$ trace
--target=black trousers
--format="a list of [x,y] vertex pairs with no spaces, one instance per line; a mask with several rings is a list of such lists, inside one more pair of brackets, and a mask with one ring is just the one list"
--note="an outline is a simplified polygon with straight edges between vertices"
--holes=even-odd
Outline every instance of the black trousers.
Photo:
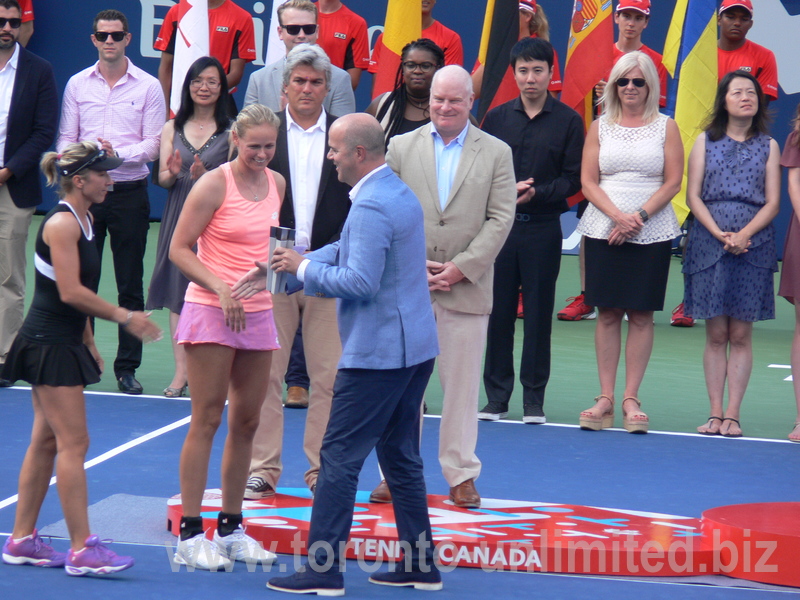
[[545,390],[550,375],[552,318],[554,307],[556,281],[559,274],[562,244],[562,233],[558,215],[543,217],[533,217],[528,221],[516,220],[507,239],[496,260],[494,268],[493,308],[488,325],[484,378],[484,385],[489,402],[507,406],[513,390],[515,377],[513,354],[519,289],[521,285],[524,313],[524,335],[519,378],[523,387],[523,405],[543,407]]
[[[103,203],[91,207],[94,223],[95,242],[101,259],[107,234],[109,236],[118,293],[117,304],[131,310],[144,310],[143,279],[143,262],[149,226],[150,207],[146,179],[133,182],[115,183],[113,191],[109,191]],[[120,325],[118,335],[118,350],[114,365],[115,377],[125,374],[133,374],[140,365],[142,356],[142,343]],[[99,287],[99,272],[94,289]]]
[[420,412],[423,395],[434,366],[434,358],[411,367],[386,370],[354,369],[339,369],[336,379],[330,417],[320,452],[321,466],[317,482],[308,538],[309,562],[317,565],[316,570],[340,570],[343,545],[347,540],[351,529],[359,474],[367,456],[376,447],[378,459],[392,494],[396,525],[400,541],[408,544],[406,558],[411,564],[411,571],[433,569],[433,548],[422,460],[419,453],[420,431]]

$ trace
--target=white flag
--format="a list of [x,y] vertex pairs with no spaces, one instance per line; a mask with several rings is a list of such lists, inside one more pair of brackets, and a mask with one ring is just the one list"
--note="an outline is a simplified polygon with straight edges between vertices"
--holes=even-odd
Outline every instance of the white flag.
[[182,86],[187,72],[192,64],[199,58],[210,55],[208,4],[207,0],[180,0],[179,19],[176,33],[170,104],[170,109],[174,115],[180,107]]

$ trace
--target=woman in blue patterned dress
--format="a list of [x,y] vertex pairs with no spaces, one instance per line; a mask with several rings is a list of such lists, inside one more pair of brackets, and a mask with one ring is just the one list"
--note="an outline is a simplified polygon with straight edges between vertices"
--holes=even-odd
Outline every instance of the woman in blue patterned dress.
[[[696,219],[688,240],[683,271],[687,275],[684,300],[687,313],[706,321],[706,341],[703,363],[711,410],[709,420],[697,430],[702,434],[741,437],[742,431],[739,422],[740,408],[752,368],[752,322],[775,318],[774,274],[777,270],[777,251],[772,221],[778,213],[780,194],[780,153],[778,145],[768,134],[763,93],[757,80],[749,73],[736,71],[726,75],[720,82],[709,124],[694,144],[688,163],[687,202]],[[728,404],[724,410],[724,392],[727,380]]]

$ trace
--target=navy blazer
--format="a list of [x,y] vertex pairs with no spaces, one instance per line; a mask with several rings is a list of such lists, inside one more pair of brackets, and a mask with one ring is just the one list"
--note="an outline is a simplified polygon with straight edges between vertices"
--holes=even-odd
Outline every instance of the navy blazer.
[[437,334],[427,283],[425,240],[422,208],[414,193],[387,166],[363,182],[343,229],[340,240],[308,255],[309,262],[304,277],[306,295],[337,297],[337,313],[343,352],[338,367],[385,370],[411,367],[433,358],[438,354]]
[[20,208],[34,207],[42,202],[42,193],[39,172],[39,164],[42,154],[53,146],[57,132],[59,106],[54,74],[50,63],[19,46],[19,59],[9,111],[5,144],[4,165],[14,173],[6,183],[14,204]]
[[[315,250],[339,239],[342,227],[350,209],[349,185],[339,181],[337,172],[331,160],[327,159],[328,145],[328,132],[336,117],[326,113],[327,121],[325,136],[325,156],[320,177],[319,187],[311,234],[310,250]],[[288,139],[286,121],[286,108],[279,113],[280,124],[275,155],[269,164],[270,168],[282,174],[286,180],[285,196],[281,208],[279,220],[282,227],[296,228],[288,150]]]

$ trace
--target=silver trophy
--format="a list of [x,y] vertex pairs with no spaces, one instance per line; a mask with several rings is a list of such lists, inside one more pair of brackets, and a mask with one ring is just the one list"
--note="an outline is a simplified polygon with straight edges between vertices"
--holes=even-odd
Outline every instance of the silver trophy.
[[[295,239],[296,231],[295,229],[271,226],[270,229],[270,263],[276,247],[293,248]],[[286,272],[275,272],[270,268],[267,273],[267,289],[271,294],[281,293],[285,293],[286,288],[287,276]]]

